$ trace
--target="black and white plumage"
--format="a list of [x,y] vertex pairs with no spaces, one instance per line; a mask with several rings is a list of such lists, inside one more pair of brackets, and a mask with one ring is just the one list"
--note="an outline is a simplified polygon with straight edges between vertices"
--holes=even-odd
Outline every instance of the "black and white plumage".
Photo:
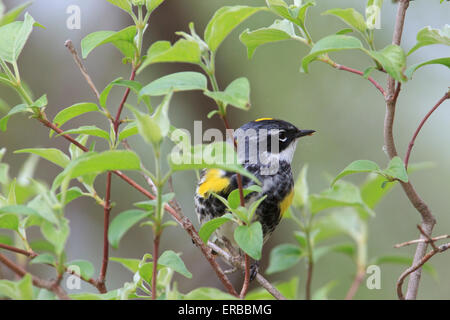
[[[245,197],[246,207],[254,201],[264,196],[267,196],[258,207],[254,216],[262,225],[264,241],[268,239],[279,223],[284,212],[290,206],[293,197],[294,183],[291,168],[291,163],[299,137],[313,134],[314,130],[300,130],[293,125],[285,121],[268,118],[263,118],[245,124],[235,132],[235,138],[237,142],[238,157],[244,168],[256,176],[261,183],[262,192],[252,192]],[[226,206],[216,197],[211,193],[215,193],[225,198],[234,190],[238,188],[236,173],[226,171],[218,169],[206,169],[201,172],[200,179],[197,186],[195,198],[195,207],[200,223],[204,223],[210,220],[221,216],[226,213]],[[237,247],[233,236],[235,225],[227,222],[215,232],[216,239],[219,245],[225,243],[231,243],[233,247]],[[247,177],[242,177],[242,183],[244,190],[255,183]]]

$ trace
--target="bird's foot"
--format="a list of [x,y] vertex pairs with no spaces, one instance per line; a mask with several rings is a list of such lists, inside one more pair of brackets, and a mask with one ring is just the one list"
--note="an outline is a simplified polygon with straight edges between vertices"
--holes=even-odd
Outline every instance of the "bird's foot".
[[256,277],[259,271],[259,261],[254,261],[250,266],[250,281],[254,280]]

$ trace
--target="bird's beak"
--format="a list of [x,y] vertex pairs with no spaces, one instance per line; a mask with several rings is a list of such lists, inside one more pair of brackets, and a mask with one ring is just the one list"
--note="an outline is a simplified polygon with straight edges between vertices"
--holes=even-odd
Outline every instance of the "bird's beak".
[[296,138],[304,137],[305,136],[310,136],[312,135],[317,131],[313,130],[299,130],[296,135]]

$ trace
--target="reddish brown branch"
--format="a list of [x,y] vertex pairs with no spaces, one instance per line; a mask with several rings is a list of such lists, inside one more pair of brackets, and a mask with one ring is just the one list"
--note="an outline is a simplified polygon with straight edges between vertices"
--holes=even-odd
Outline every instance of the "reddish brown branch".
[[422,128],[426,122],[436,109],[446,100],[450,98],[450,94],[447,91],[444,95],[434,106],[425,116],[420,123],[418,127],[415,131],[413,136],[408,146],[408,149],[405,158],[404,163],[405,161],[405,167],[407,168],[409,163],[409,159],[411,154],[412,149],[415,143],[415,141]]
[[[339,70],[342,70],[346,71],[363,76],[364,74],[363,72],[346,66],[338,64],[334,64],[334,67]],[[383,88],[376,80],[369,76],[367,79],[380,91],[383,96],[386,96],[386,94]]]
[[109,259],[109,243],[108,238],[109,224],[111,208],[110,204],[111,184],[112,173],[108,171],[107,176],[106,189],[106,193],[104,205],[104,217],[103,240],[103,256],[101,269],[98,281],[98,288],[101,293],[106,293],[107,291],[105,281]]
[[435,248],[431,251],[422,257],[420,261],[416,264],[404,271],[399,278],[397,282],[397,293],[398,297],[400,300],[404,300],[405,298],[402,291],[402,287],[404,280],[406,277],[420,268],[430,259],[437,253],[441,253],[449,249],[450,247],[450,243],[447,243]]
[[161,234],[157,233],[154,238],[153,249],[153,260],[152,281],[152,300],[156,300],[157,296],[157,268],[159,253],[160,235]]
[[[32,283],[37,287],[46,289],[53,292],[57,295],[59,299],[64,300],[68,300],[70,299],[66,293],[59,285],[57,281],[54,282],[46,281],[36,276],[32,275]],[[28,272],[20,266],[15,263],[2,254],[0,254],[0,262],[1,262],[12,271],[21,278],[28,274]]]
[[32,251],[28,251],[11,246],[5,244],[1,244],[0,242],[0,248],[13,252],[21,254],[30,258],[35,258],[38,254]]
[[345,300],[352,300],[354,296],[359,288],[361,284],[364,279],[365,273],[364,269],[362,269],[357,272],[350,288],[346,295]]

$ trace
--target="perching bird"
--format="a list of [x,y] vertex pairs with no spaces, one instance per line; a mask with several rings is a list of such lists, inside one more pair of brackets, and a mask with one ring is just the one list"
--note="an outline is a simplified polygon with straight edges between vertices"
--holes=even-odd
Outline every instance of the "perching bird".
[[[291,167],[291,163],[296,147],[299,138],[313,134],[315,130],[301,130],[287,121],[265,118],[261,118],[246,124],[235,131],[234,138],[237,144],[238,159],[245,169],[256,176],[261,183],[262,191],[249,193],[245,198],[245,203],[247,207],[253,202],[262,197],[266,196],[257,209],[254,216],[262,225],[264,242],[268,239],[280,221],[284,212],[290,207],[294,193],[294,182]],[[226,207],[214,194],[219,195],[226,199],[231,192],[238,188],[237,174],[219,169],[204,169],[201,173],[195,196],[195,205],[199,220],[202,224],[214,218],[220,217],[226,213]],[[224,248],[231,244],[233,248],[239,249],[233,235],[236,224],[226,223],[215,231],[215,243]],[[244,189],[254,184],[254,181],[242,175],[242,184]],[[257,263],[252,266],[252,279],[257,273]]]

